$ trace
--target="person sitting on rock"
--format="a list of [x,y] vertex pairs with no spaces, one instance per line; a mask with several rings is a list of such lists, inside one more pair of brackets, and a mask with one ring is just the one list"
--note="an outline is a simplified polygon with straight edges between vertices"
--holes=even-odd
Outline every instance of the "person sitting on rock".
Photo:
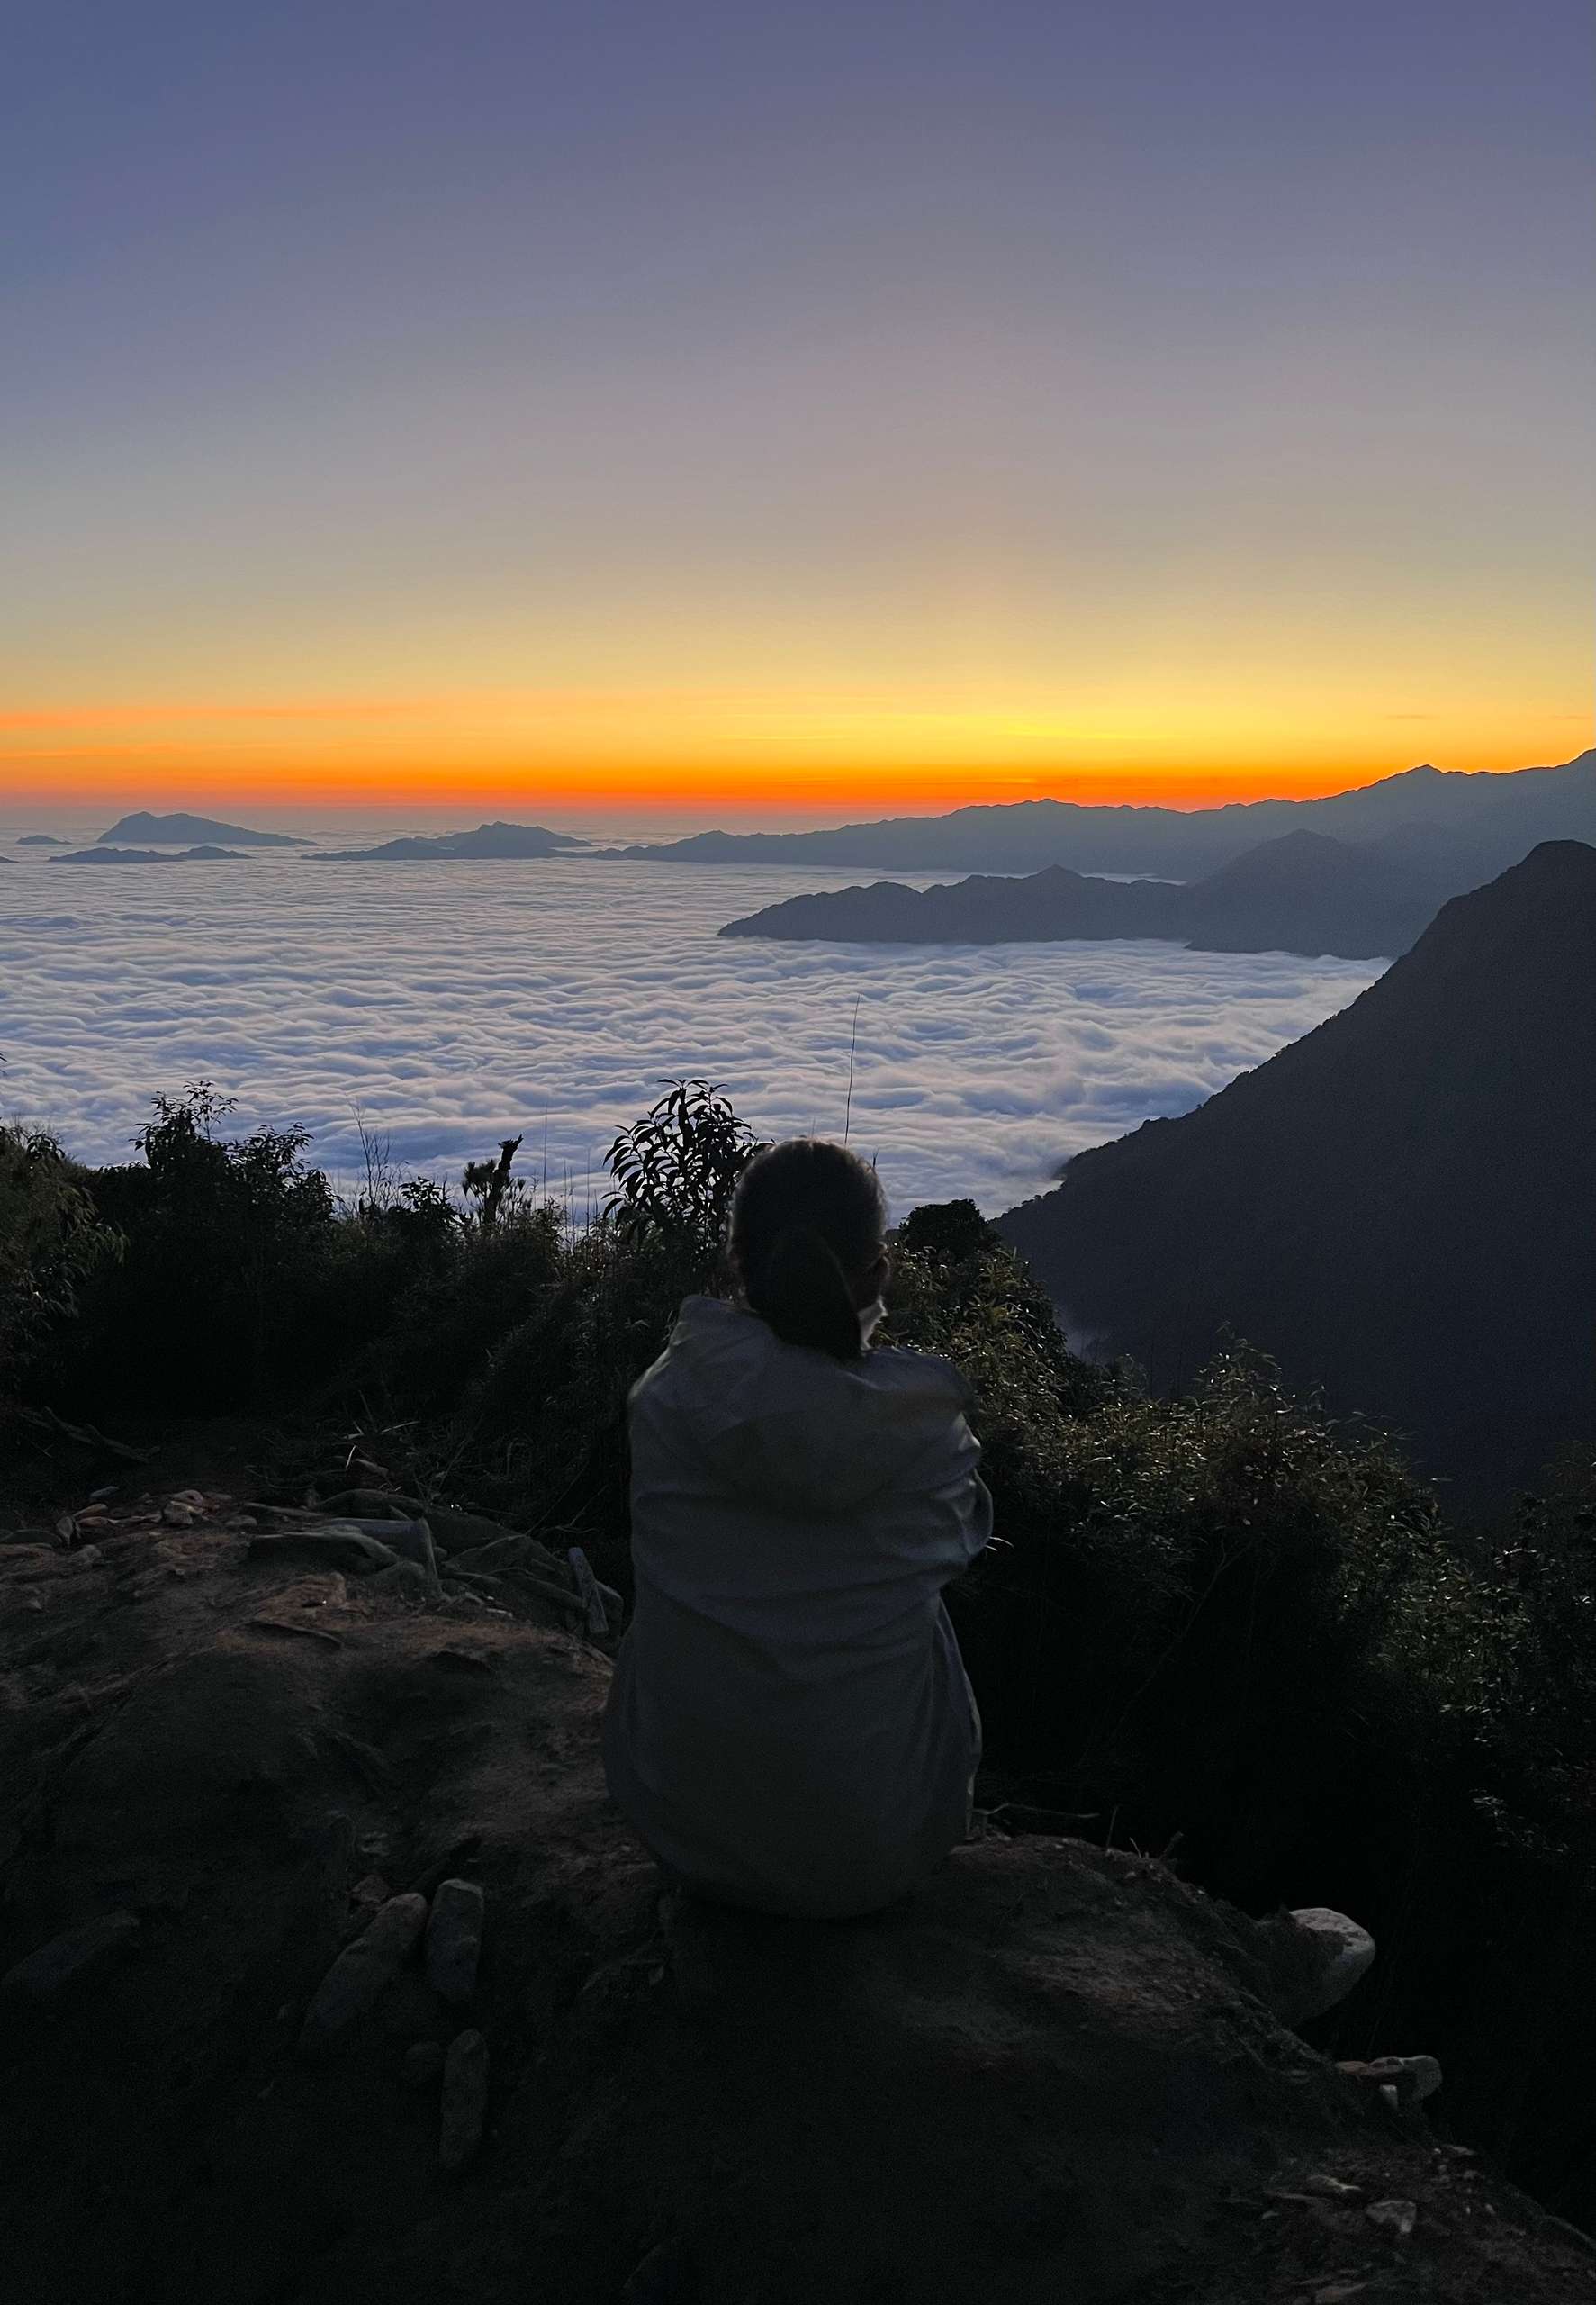
[[941,1593],[987,1544],[992,1520],[961,1374],[943,1358],[871,1342],[888,1276],[885,1202],[874,1171],[842,1146],[802,1138],[766,1150],[742,1176],[729,1230],[736,1298],[687,1297],[664,1351],[634,1388],[630,1401],[635,1614],[617,1665],[605,1720],[605,1761],[611,1794],[675,1886],[711,1901],[791,1916],[837,1917],[871,1912],[899,1898],[967,1836],[980,1722]]

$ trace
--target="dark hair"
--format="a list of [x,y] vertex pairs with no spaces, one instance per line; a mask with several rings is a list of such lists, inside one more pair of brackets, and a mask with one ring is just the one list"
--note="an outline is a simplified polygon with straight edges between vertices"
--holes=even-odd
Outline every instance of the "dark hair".
[[873,1169],[842,1145],[802,1137],[775,1145],[756,1157],[743,1173],[733,1203],[729,1248],[749,1306],[787,1342],[815,1347],[844,1360],[859,1359],[864,1350],[851,1282],[883,1240],[886,1220],[885,1198]]

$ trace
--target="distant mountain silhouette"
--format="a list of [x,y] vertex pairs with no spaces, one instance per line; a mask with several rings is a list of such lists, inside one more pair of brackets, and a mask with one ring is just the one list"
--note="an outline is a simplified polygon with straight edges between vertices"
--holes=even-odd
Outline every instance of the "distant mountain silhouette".
[[141,864],[203,861],[243,861],[239,851],[205,843],[182,850],[155,850],[100,846],[66,852],[47,860],[51,864]]
[[1303,829],[1269,841],[1192,885],[1093,878],[1057,866],[1019,878],[980,876],[918,891],[894,881],[793,898],[725,926],[721,936],[892,943],[994,943],[1059,939],[1156,938],[1214,951],[1278,951],[1359,958],[1392,955],[1408,948],[1443,900],[1468,880],[1448,881],[1446,862],[1435,854],[1388,853],[1384,844],[1349,843]]
[[44,845],[63,846],[70,845],[61,837],[41,832],[18,836],[17,845],[41,846]]
[[899,943],[1030,941],[1049,938],[1164,936],[1171,935],[1177,885],[1150,881],[1113,881],[1054,866],[1018,879],[983,875],[918,890],[896,881],[791,898],[726,924],[717,933],[723,936]]
[[1069,1161],[1061,1186],[999,1220],[1077,1331],[1140,1360],[1160,1388],[1187,1381],[1230,1330],[1279,1358],[1288,1382],[1411,1434],[1421,1464],[1488,1496],[1523,1483],[1568,1442],[1596,1442],[1596,847],[1548,843],[1488,885],[1448,902],[1416,945],[1348,1008],[1179,1120],[1160,1120]]
[[1467,773],[1421,765],[1357,790],[1307,802],[1273,800],[1188,811],[1156,807],[1093,806],[1048,800],[965,808],[945,815],[880,820],[811,832],[732,834],[714,830],[658,845],[634,845],[603,854],[665,862],[868,865],[893,871],[978,870],[1019,873],[1056,863],[1083,872],[1141,872],[1186,879],[1211,872],[1264,841],[1302,828],[1352,841],[1375,839],[1407,827],[1466,844],[1474,867],[1459,885],[1505,868],[1539,840],[1596,839],[1596,751],[1561,765]]
[[536,858],[586,850],[585,841],[537,826],[525,826],[497,821],[483,824],[470,831],[428,837],[400,837],[370,848],[320,852],[318,861],[384,861],[398,862],[447,861],[459,859]]
[[160,815],[140,812],[127,816],[97,836],[101,844],[118,844],[130,841],[175,845],[221,841],[255,846],[297,847],[314,845],[302,837],[244,827],[199,816],[179,813]]

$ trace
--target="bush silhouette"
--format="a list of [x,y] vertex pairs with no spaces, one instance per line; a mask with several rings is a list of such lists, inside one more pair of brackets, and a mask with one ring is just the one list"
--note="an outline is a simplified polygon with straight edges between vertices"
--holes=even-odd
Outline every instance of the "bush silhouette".
[[96,1216],[95,1203],[59,1144],[47,1134],[0,1125],[0,1388],[15,1375],[18,1364],[55,1324],[77,1312],[80,1288],[95,1267],[115,1257],[121,1241]]
[[316,1278],[334,1254],[334,1198],[325,1175],[302,1160],[308,1135],[302,1129],[262,1127],[235,1141],[216,1133],[232,1103],[199,1080],[178,1098],[158,1097],[155,1117],[136,1140],[144,1164],[99,1171],[87,1180],[99,1216],[121,1233],[126,1248],[117,1266],[95,1273],[84,1291],[81,1334],[57,1343],[77,1360],[77,1385],[93,1402],[161,1401],[190,1410],[235,1406],[268,1389],[274,1373],[294,1359],[315,1365],[320,1345],[307,1318]]
[[645,1116],[616,1137],[606,1157],[617,1186],[603,1212],[623,1238],[635,1241],[650,1235],[666,1242],[690,1264],[708,1271],[719,1255],[726,1234],[732,1198],[743,1171],[764,1145],[741,1120],[717,1085],[699,1078],[682,1078],[667,1084],[668,1092]]

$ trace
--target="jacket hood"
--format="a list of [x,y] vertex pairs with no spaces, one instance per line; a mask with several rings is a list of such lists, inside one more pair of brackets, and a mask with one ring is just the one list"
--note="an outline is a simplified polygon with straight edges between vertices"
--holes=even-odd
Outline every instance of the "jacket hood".
[[931,1489],[967,1470],[972,1444],[963,1415],[970,1396],[954,1364],[937,1356],[889,1347],[869,1351],[859,1362],[842,1363],[822,1351],[783,1342],[761,1317],[741,1306],[697,1296],[684,1301],[665,1352],[633,1388],[633,1417],[647,1420],[674,1453],[697,1456],[722,1482],[756,1496],[762,1508],[849,1510],[884,1487],[909,1484]]

